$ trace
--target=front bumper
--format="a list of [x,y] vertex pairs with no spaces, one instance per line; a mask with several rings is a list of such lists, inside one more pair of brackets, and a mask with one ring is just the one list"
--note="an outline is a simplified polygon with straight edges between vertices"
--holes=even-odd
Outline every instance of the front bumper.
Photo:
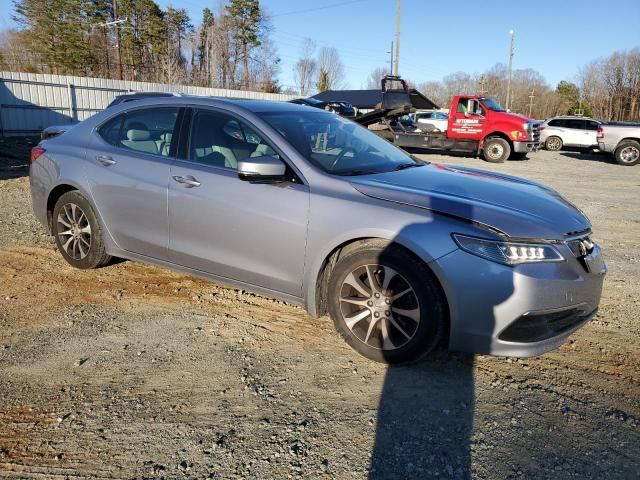
[[523,142],[513,141],[513,153],[525,153],[540,150],[542,143],[539,141],[531,141]]
[[575,257],[567,246],[563,245],[559,249],[567,261],[552,263],[525,264],[512,267],[492,262],[460,250],[452,252],[431,264],[441,280],[449,304],[450,322],[449,349],[484,354],[525,357],[538,355],[557,348],[573,333],[593,317],[597,311],[602,291],[604,273],[589,273],[581,260]]

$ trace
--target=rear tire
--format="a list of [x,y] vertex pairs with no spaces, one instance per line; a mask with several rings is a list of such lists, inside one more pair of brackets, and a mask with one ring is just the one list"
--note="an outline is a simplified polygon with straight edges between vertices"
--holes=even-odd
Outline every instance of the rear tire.
[[352,251],[339,259],[328,280],[328,309],[337,331],[352,348],[362,355],[374,361],[392,364],[401,364],[415,361],[432,350],[440,340],[447,318],[444,295],[434,276],[421,262],[399,247],[372,242]]
[[620,143],[616,149],[614,155],[616,160],[620,165],[627,166],[632,166],[638,164],[640,161],[640,143],[634,140],[625,140]]
[[502,163],[510,157],[511,153],[511,148],[508,142],[502,138],[498,137],[491,137],[484,142],[483,147],[483,154],[485,161],[493,163]]
[[563,146],[563,142],[561,138],[557,136],[551,136],[546,139],[545,144],[545,149],[551,151],[557,151],[561,150]]
[[59,198],[54,207],[52,219],[52,232],[58,249],[66,261],[73,266],[80,269],[89,269],[96,268],[106,265],[111,260],[111,256],[106,253],[99,222],[91,205],[83,195],[77,191],[72,191],[64,194]]

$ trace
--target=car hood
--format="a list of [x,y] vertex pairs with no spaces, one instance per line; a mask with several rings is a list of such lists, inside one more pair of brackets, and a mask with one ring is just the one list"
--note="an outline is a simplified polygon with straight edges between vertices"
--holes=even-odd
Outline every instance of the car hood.
[[590,228],[590,222],[580,210],[549,187],[525,179],[468,168],[437,164],[428,164],[424,166],[398,171],[350,178],[351,185],[362,194],[379,199],[432,210],[444,214],[476,222],[498,230],[511,237],[557,240],[563,239],[570,235]]

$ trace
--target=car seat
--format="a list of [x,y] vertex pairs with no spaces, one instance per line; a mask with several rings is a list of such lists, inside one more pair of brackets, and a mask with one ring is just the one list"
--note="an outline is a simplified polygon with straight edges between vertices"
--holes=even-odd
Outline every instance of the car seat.
[[172,133],[167,132],[160,135],[160,139],[156,141],[158,152],[161,155],[165,156],[169,156],[170,149],[172,138]]
[[121,141],[122,145],[134,150],[152,154],[158,154],[158,147],[155,141],[151,139],[151,135],[148,130],[136,129],[128,129],[126,135],[127,139]]

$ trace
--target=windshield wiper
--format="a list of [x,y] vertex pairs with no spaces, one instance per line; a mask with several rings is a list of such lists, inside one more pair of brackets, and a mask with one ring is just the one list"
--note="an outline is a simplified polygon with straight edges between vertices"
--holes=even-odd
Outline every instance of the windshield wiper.
[[359,169],[355,169],[353,170],[349,170],[337,173],[336,174],[336,175],[343,176],[354,176],[365,175],[381,173],[379,171],[369,170]]
[[425,164],[421,163],[404,163],[406,164],[401,164],[395,167],[394,171],[398,171],[410,168],[419,167],[423,166]]

